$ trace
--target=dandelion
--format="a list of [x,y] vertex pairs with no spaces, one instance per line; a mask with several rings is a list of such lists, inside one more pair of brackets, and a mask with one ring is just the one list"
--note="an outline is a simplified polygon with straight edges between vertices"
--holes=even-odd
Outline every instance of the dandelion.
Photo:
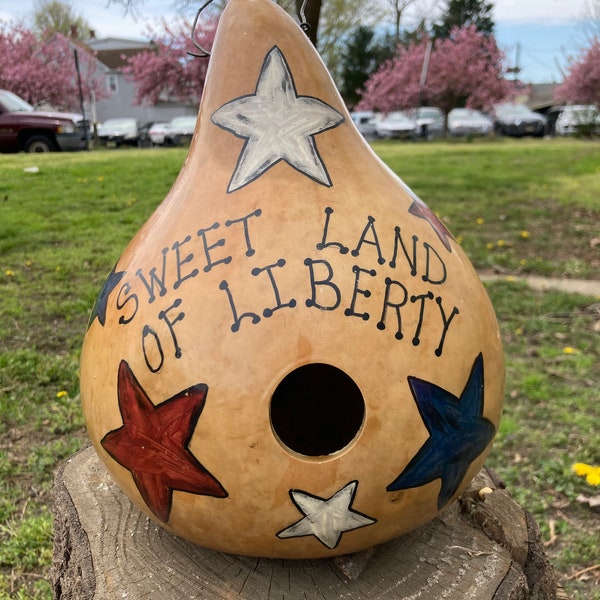
[[590,471],[592,467],[589,465],[584,464],[586,463],[575,463],[571,468],[571,469],[576,472],[574,473],[580,477],[585,477]]
[[595,486],[600,486],[600,466],[595,466],[584,463],[576,463],[572,465],[572,469],[576,475],[581,477],[585,477],[588,484]]
[[577,349],[569,346],[565,346],[562,350],[564,354],[577,354],[580,352]]
[[502,247],[506,244],[505,240],[501,239],[497,241],[497,245],[498,247]]
[[572,470],[579,476],[585,476],[590,472],[592,468],[590,465],[583,463],[576,463],[572,465]]
[[68,395],[68,392],[64,390],[60,390],[62,391],[57,392],[56,397],[57,398],[59,399],[64,397]]
[[514,333],[518,336],[523,335],[524,331],[524,330],[521,326],[514,331]]
[[507,283],[508,282],[512,282],[516,281],[516,278],[514,276],[510,275],[509,274],[506,278]]
[[477,225],[481,225],[485,222],[483,218],[480,217],[476,219],[476,223]]
[[98,176],[97,179],[98,182],[102,182],[104,179],[104,177],[102,176]]
[[526,239],[530,237],[530,233],[527,231],[524,230],[520,232],[520,236],[524,239]]
[[519,265],[522,266],[526,266],[527,264],[527,259],[522,259],[519,261]]
[[10,277],[14,276],[14,271],[10,270],[5,270],[5,275],[9,277]]
[[25,262],[25,266],[30,267],[33,265],[33,261],[32,260],[28,260]]
[[486,248],[489,250],[493,250],[495,248],[495,244],[491,242],[489,242],[486,244]]

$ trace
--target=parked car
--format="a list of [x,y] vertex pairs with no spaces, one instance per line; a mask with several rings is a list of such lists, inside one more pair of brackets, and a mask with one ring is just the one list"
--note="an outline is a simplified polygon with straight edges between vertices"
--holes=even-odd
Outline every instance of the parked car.
[[562,108],[557,116],[554,129],[557,135],[571,135],[576,133],[589,134],[600,132],[600,112],[596,106],[592,105],[570,105]]
[[138,137],[137,146],[140,148],[145,148],[152,147],[153,144],[149,134],[150,129],[155,123],[152,121],[146,123],[138,128]]
[[410,115],[414,120],[416,124],[416,136],[430,140],[437,136],[443,129],[443,122],[444,116],[442,110],[437,107],[419,107]]
[[194,132],[197,118],[196,116],[183,116],[172,119],[164,136],[164,144],[178,146],[185,145],[190,143]]
[[409,117],[404,112],[396,111],[388,114],[387,116],[376,122],[376,133],[378,138],[383,138],[388,139],[392,138],[397,139],[414,139],[417,134],[417,126],[415,121]]
[[23,151],[31,153],[57,151],[83,150],[87,148],[86,130],[89,126],[81,114],[57,112],[36,111],[33,106],[15,94],[7,90],[0,90],[0,152],[16,152]]
[[495,129],[497,133],[509,136],[521,137],[529,135],[541,137],[548,132],[547,119],[542,115],[533,111],[523,104],[513,104],[507,103],[498,105],[494,108],[495,118]]
[[492,133],[494,129],[494,125],[492,120],[479,111],[465,108],[455,108],[449,112],[447,124],[449,135],[454,137],[479,135],[486,136]]
[[376,122],[375,114],[370,111],[355,111],[350,114],[352,120],[361,134],[368,140],[374,139],[377,135]]
[[167,122],[156,122],[149,128],[148,133],[150,139],[153,145],[163,145],[165,141],[165,136],[171,125]]
[[108,147],[116,148],[125,145],[137,146],[139,136],[137,120],[133,118],[115,118],[113,119],[108,119],[98,127],[98,138],[100,142]]

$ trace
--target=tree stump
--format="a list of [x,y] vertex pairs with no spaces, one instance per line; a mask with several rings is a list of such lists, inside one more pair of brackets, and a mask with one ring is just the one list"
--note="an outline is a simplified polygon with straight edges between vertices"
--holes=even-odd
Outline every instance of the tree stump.
[[334,559],[305,560],[271,559],[230,555],[200,547],[170,534],[149,519],[135,507],[113,482],[90,446],[69,459],[58,473],[54,487],[55,517],[53,583],[56,600],[159,599],[163,600],[198,599],[270,600],[405,599],[547,600],[564,597],[558,588],[557,577],[545,555],[538,528],[532,517],[512,499],[490,472],[483,468],[460,499],[449,506],[435,520],[408,534],[363,553]]

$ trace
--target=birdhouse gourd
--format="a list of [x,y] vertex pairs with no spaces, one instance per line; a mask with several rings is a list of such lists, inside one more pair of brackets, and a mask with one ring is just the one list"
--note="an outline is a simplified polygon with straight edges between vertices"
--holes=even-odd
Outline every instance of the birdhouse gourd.
[[500,337],[492,306],[470,261],[437,215],[379,160],[357,131],[323,63],[299,26],[271,0],[230,0],[220,20],[193,139],[182,170],[169,193],[122,254],[107,279],[94,308],[81,353],[81,393],[86,423],[93,446],[116,482],[140,509],[167,529],[201,545],[226,552],[267,557],[315,558],[350,553],[387,541],[430,520],[462,492],[486,459],[500,418],[504,374]]

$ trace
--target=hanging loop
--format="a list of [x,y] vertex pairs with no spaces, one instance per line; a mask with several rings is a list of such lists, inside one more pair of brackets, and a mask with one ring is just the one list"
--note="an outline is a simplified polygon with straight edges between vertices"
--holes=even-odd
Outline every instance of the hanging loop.
[[198,10],[195,17],[192,27],[190,38],[195,48],[199,50],[199,53],[188,51],[187,54],[191,56],[199,58],[210,57],[211,53],[197,42],[196,38],[195,33],[199,18],[202,12],[211,4],[213,0],[207,0]]
[[[195,48],[200,51],[198,53],[189,51],[187,53],[188,55],[199,58],[210,57],[211,52],[199,44],[196,39],[195,34],[199,18],[202,12],[211,4],[213,0],[207,0],[198,10],[194,19],[190,36],[190,38]],[[300,28],[308,35],[311,28],[309,23],[306,21],[305,10],[309,0],[303,0],[300,10]]]
[[303,31],[308,35],[309,32],[311,28],[309,23],[307,22],[305,14],[305,10],[308,3],[308,0],[303,0],[302,4],[300,8],[300,26]]

